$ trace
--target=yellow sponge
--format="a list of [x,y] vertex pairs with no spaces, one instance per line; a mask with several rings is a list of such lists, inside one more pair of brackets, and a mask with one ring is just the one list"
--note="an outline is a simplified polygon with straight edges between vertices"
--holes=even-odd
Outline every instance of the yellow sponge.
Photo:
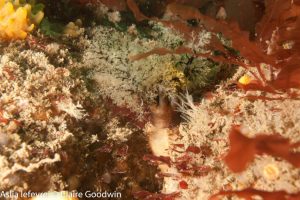
[[238,82],[243,85],[247,85],[251,82],[251,78],[247,75],[245,75],[241,77]]
[[34,29],[34,23],[37,23],[36,24],[40,22],[44,15],[41,11],[36,14],[33,19],[30,19],[31,9],[31,5],[29,4],[25,4],[24,6],[20,6],[19,2],[17,1],[13,1],[15,2],[4,0],[0,0],[0,38],[6,40],[21,39],[25,39],[28,33]]

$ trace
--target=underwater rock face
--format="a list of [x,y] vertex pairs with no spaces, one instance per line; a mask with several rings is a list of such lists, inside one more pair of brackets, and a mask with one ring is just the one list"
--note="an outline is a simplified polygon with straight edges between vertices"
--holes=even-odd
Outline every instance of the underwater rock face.
[[[0,159],[0,199],[59,199],[122,199],[203,200],[234,199],[291,200],[300,198],[299,142],[300,138],[299,71],[299,1],[213,0],[198,1],[194,0],[72,0],[52,1],[0,0]],[[36,196],[46,192],[47,197]]]

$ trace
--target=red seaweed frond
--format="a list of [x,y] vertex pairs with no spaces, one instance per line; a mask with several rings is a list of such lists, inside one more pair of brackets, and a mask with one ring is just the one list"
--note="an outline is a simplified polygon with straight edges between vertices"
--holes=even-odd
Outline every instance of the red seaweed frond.
[[143,191],[134,192],[133,195],[135,199],[150,200],[173,200],[181,194],[178,192],[174,192],[169,194],[157,193],[152,193],[148,191],[142,190]]
[[230,149],[228,153],[225,157],[224,160],[228,167],[234,172],[240,172],[246,169],[247,165],[255,159],[255,155],[261,155],[266,154],[283,159],[289,162],[296,167],[300,167],[300,152],[295,152],[292,150],[296,147],[300,146],[299,143],[292,144],[289,140],[279,135],[265,135],[261,134],[253,138],[249,138],[243,135],[240,130],[239,126],[233,126],[229,136],[230,144]]
[[300,1],[298,0],[292,1],[278,0],[265,0],[266,8],[266,13],[259,24],[257,26],[257,41],[260,41],[261,48],[269,55],[276,58],[276,64],[272,66],[281,70],[275,79],[276,80],[271,80],[271,84],[278,89],[299,88],[300,86],[300,69],[299,67],[300,59]]
[[3,111],[0,107],[0,123],[8,124],[9,123],[9,119],[5,118],[3,114]]
[[126,1],[124,0],[101,0],[99,1],[108,7],[108,8],[119,11],[123,11],[126,10]]
[[169,167],[171,166],[171,162],[172,162],[170,158],[171,157],[163,156],[157,156],[149,154],[145,155],[143,157],[144,162],[145,161],[149,161],[153,164],[163,163],[168,165]]
[[111,99],[106,99],[104,102],[106,107],[112,112],[112,116],[115,117],[120,117],[121,119],[125,119],[131,123],[133,125],[139,128],[144,128],[145,125],[148,120],[149,120],[150,116],[150,115],[145,105],[145,113],[141,116],[137,113],[133,111],[132,110],[131,108],[126,105],[120,106],[116,105]]
[[94,4],[98,3],[98,0],[73,0],[74,2],[82,5],[89,4]]
[[253,200],[255,199],[254,196],[260,196],[265,200],[299,200],[300,196],[300,193],[292,194],[290,194],[284,191],[280,191],[270,192],[258,190],[252,188],[248,188],[243,190],[237,191],[221,191],[216,194],[212,196],[211,196],[209,200],[219,200],[219,196],[237,196],[246,200]]
[[[199,147],[195,146],[189,146],[184,150],[182,145],[181,144],[177,144],[173,147],[176,152],[181,154],[181,155],[177,157],[175,161],[172,161],[170,157],[162,156],[148,155],[144,155],[143,160],[150,162],[150,164],[154,165],[165,164],[169,166],[169,167],[173,167],[177,169],[179,173],[183,174],[187,176],[202,176],[207,175],[211,170],[212,172],[213,168],[209,166],[205,165],[199,165],[197,161],[197,157],[206,157],[211,156],[212,152],[210,148],[207,146],[203,146]],[[183,151],[178,151],[177,148],[181,150]]]
[[[129,7],[136,17],[138,21],[149,19],[156,21],[162,22],[164,24],[174,28],[179,31],[185,34],[191,34],[192,31],[197,32],[204,29],[200,27],[191,27],[182,22],[185,20],[189,20],[194,19],[201,21],[201,24],[208,30],[212,32],[217,33],[221,32],[228,38],[232,39],[233,44],[233,48],[234,48],[240,51],[242,56],[246,58],[252,58],[251,61],[255,63],[266,63],[270,64],[275,62],[267,56],[263,54],[260,48],[256,44],[249,41],[249,36],[248,32],[242,31],[239,28],[238,24],[233,22],[228,22],[220,20],[216,20],[210,17],[204,15],[200,13],[198,9],[190,6],[176,3],[172,3],[168,5],[168,9],[175,15],[181,18],[183,21],[168,21],[160,20],[156,18],[149,18],[144,16],[140,11],[134,0],[127,0]],[[189,29],[185,27],[190,27]],[[188,33],[185,31],[189,31]],[[177,25],[180,24],[180,26]]]
[[[151,20],[163,23],[166,26],[171,27],[180,32],[184,35],[186,39],[191,39],[191,34],[199,32],[204,28],[213,33],[221,33],[227,38],[232,40],[232,47],[240,52],[241,57],[237,57],[225,49],[219,48],[221,46],[219,41],[212,41],[208,49],[222,51],[223,56],[214,56],[210,53],[206,54],[193,54],[193,50],[184,47],[179,50],[156,49],[136,56],[135,59],[141,59],[153,54],[157,54],[161,55],[186,53],[191,54],[196,57],[206,57],[218,62],[240,65],[246,68],[255,67],[260,76],[256,76],[257,86],[252,89],[270,92],[268,88],[272,88],[272,92],[276,90],[284,91],[293,88],[300,88],[300,70],[299,66],[300,60],[300,0],[291,1],[283,0],[266,0],[265,5],[266,9],[265,14],[261,21],[257,26],[257,37],[255,41],[250,41],[248,32],[240,30],[238,23],[221,20],[217,20],[211,17],[201,14],[197,7],[190,6],[190,3],[185,4],[181,4],[181,1],[172,1],[166,8],[173,14],[180,18],[180,20],[163,20],[156,18],[147,17],[141,12],[134,0],[127,0],[128,6],[135,16],[138,21],[147,20]],[[271,74],[271,78],[268,80],[261,67],[261,63],[270,66]],[[200,22],[200,26],[190,26],[185,22],[192,19],[196,20]],[[244,63],[244,58],[249,61]],[[277,74],[275,77],[275,71]]]
[[106,6],[110,9],[118,11],[122,11],[126,10],[126,1],[124,0],[72,0],[82,5],[89,4],[94,4],[92,5],[99,4],[100,2]]
[[205,2],[197,0],[166,0],[167,5],[168,4],[173,3],[178,3],[187,5],[192,6],[198,8],[200,8],[204,3],[205,5]]

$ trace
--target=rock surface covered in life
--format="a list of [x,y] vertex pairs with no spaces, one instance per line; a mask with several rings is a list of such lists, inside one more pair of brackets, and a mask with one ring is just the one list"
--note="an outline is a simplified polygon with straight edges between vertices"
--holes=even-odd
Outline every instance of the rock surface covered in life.
[[162,200],[222,200],[231,199],[294,200],[300,198],[300,59],[299,37],[300,25],[300,1],[274,0],[205,0],[201,1],[187,0],[35,0],[0,0],[0,199],[15,200],[79,200],[83,199]]

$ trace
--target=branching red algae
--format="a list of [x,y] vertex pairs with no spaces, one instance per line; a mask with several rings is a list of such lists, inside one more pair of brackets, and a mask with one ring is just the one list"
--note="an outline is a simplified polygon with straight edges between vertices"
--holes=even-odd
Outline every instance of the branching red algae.
[[299,200],[300,196],[300,193],[292,194],[290,194],[284,191],[269,192],[265,191],[257,190],[252,188],[248,188],[243,190],[237,191],[221,191],[216,194],[212,196],[211,196],[209,200],[217,200],[221,199],[218,197],[223,196],[237,196],[245,199],[246,200],[254,200],[254,196],[260,196],[265,200]]
[[230,143],[230,149],[228,153],[225,157],[224,160],[228,167],[234,172],[240,172],[244,171],[249,163],[253,161],[256,155],[261,155],[265,154],[280,158],[285,160],[289,162],[296,167],[300,167],[300,152],[294,152],[293,149],[299,146],[299,143],[291,143],[290,140],[279,135],[265,135],[261,134],[256,136],[253,138],[249,138],[243,135],[240,130],[239,126],[233,126],[230,133],[229,137]]
[[[138,21],[149,20],[160,22],[169,27],[171,27],[180,32],[187,38],[191,38],[192,31],[196,33],[204,29],[216,33],[220,32],[227,38],[231,39],[232,43],[232,47],[240,52],[241,57],[237,57],[223,50],[225,57],[217,56],[213,56],[210,54],[205,54],[195,55],[198,57],[206,57],[218,62],[222,62],[230,64],[237,64],[246,68],[255,67],[258,71],[260,77],[255,77],[258,84],[253,89],[269,92],[272,87],[272,91],[277,90],[287,90],[293,88],[300,88],[300,71],[299,67],[300,59],[300,20],[299,16],[300,10],[300,0],[292,1],[279,0],[275,2],[271,0],[266,1],[266,11],[264,16],[258,25],[256,30],[257,38],[253,41],[249,41],[249,33],[240,29],[237,23],[214,19],[208,16],[201,14],[197,8],[174,2],[169,4],[168,9],[182,20],[171,21],[163,20],[156,18],[150,18],[141,13],[137,5],[134,0],[127,0],[128,6],[135,16]],[[177,50],[155,49],[151,51],[134,57],[140,59],[148,56],[154,54],[164,55],[170,53],[170,54],[182,52]],[[262,63],[270,66],[272,73],[271,80],[267,80],[266,76],[261,67]],[[193,19],[201,22],[201,26],[193,27],[189,25],[184,21]],[[191,49],[181,48],[187,53],[192,54]],[[214,47],[220,46],[213,43],[210,49],[215,51]],[[273,68],[279,72],[275,77]],[[245,63],[242,59],[247,59],[249,63]]]

